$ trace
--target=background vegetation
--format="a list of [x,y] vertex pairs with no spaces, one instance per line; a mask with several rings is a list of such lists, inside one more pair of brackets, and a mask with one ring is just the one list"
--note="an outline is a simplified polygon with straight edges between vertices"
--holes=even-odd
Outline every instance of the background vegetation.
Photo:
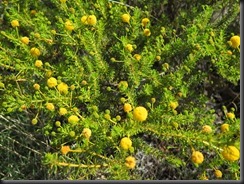
[[[0,175],[2,180],[23,179],[46,179],[93,180],[97,179],[116,180],[200,180],[208,179],[240,180],[239,150],[240,146],[240,47],[234,45],[232,37],[239,38],[239,22],[240,6],[237,0],[214,1],[216,0],[188,1],[161,0],[149,1],[75,0],[43,0],[37,1],[5,0],[0,3],[1,24],[0,45],[0,163]],[[232,146],[236,149],[226,155],[226,146]],[[197,158],[193,157],[197,150]]]

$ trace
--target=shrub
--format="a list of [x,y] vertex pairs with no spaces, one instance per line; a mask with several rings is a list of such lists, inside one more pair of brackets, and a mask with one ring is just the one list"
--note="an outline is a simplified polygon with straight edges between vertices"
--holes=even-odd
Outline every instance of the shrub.
[[[135,2],[129,4],[125,1],[120,2],[107,0],[79,1],[64,0],[36,1],[27,0],[23,2],[18,0],[5,1],[0,7],[3,18],[1,23],[0,46],[1,75],[0,82],[1,103],[0,107],[2,115],[21,120],[28,133],[40,142],[47,142],[42,148],[35,144],[27,146],[26,152],[31,153],[37,151],[41,157],[41,166],[47,174],[44,179],[98,179],[100,175],[107,179],[119,180],[140,179],[168,179],[166,175],[151,172],[150,176],[144,175],[146,168],[138,157],[139,153],[156,159],[158,165],[166,165],[166,172],[174,171],[174,175],[170,179],[196,179],[216,178],[213,174],[217,165],[221,170],[223,179],[240,180],[240,165],[237,157],[225,160],[227,146],[236,150],[240,143],[240,120],[233,109],[225,109],[222,123],[228,124],[228,131],[223,131],[223,126],[217,123],[216,112],[214,108],[207,106],[212,99],[205,94],[206,88],[213,85],[212,76],[218,76],[221,82],[237,86],[240,79],[240,49],[239,32],[230,30],[233,22],[240,13],[238,1],[204,1],[192,3],[188,1],[180,1],[178,6],[175,1]],[[219,11],[226,7],[226,13],[216,18],[215,13]],[[1,144],[6,144],[4,139],[12,135],[2,134]],[[9,125],[5,120],[1,125],[5,131]],[[157,7],[162,7],[161,14],[156,14]],[[2,169],[4,174],[8,169]],[[186,170],[185,175],[182,170]]]

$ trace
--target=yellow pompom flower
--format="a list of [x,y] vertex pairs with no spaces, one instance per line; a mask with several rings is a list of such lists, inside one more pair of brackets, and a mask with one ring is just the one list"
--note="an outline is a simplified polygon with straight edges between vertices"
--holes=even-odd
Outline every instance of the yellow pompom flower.
[[69,31],[71,31],[75,29],[74,25],[73,24],[70,20],[67,20],[65,23],[65,29]]
[[240,157],[240,153],[238,149],[234,146],[227,146],[223,148],[222,155],[225,160],[231,161],[235,161],[239,159]]
[[130,19],[130,15],[128,14],[124,14],[121,16],[122,22],[126,23],[129,23]]
[[42,67],[43,64],[41,60],[36,60],[35,62],[35,66],[38,68]]
[[57,88],[60,93],[63,94],[67,94],[68,92],[68,85],[63,82],[59,83],[61,84],[58,84]]
[[144,29],[144,35],[146,36],[150,36],[151,35],[151,31],[148,29]]
[[94,15],[90,15],[87,17],[87,21],[88,25],[89,25],[93,26],[96,25],[97,21],[96,16]]
[[211,133],[212,131],[212,130],[211,126],[207,125],[204,125],[202,128],[202,132],[205,133]]
[[239,36],[235,35],[237,36],[232,36],[230,39],[229,43],[231,47],[235,48],[239,47],[240,43],[240,36]]
[[127,150],[131,148],[132,146],[132,142],[130,138],[126,137],[125,137],[121,139],[120,144],[121,148],[125,150]]
[[222,172],[219,170],[215,170],[214,173],[215,177],[218,178],[222,178]]
[[127,157],[126,157],[125,161],[125,165],[130,169],[134,169],[136,165],[136,161],[135,157],[129,156]]
[[88,24],[87,20],[88,16],[82,16],[81,18],[81,22],[86,25]]
[[131,52],[135,49],[133,49],[133,45],[129,44],[128,43],[125,47],[126,50],[130,52]]
[[37,57],[41,55],[41,53],[39,49],[35,47],[31,48],[30,52],[32,56],[36,56]]
[[202,153],[198,151],[193,151],[192,154],[191,159],[193,163],[200,164],[204,161],[204,157]]
[[47,109],[51,111],[54,111],[55,109],[55,107],[53,103],[47,103],[46,106]]
[[29,43],[29,38],[25,36],[26,37],[21,37],[21,39],[20,39],[22,43],[26,44],[27,46]]
[[82,132],[82,134],[85,138],[89,139],[91,137],[91,133],[92,133],[90,129],[88,128],[84,128]]
[[124,112],[128,113],[129,112],[132,110],[132,106],[128,103],[125,103],[123,107]]
[[65,155],[69,152],[71,151],[69,150],[71,150],[69,146],[62,146],[60,151],[61,151],[62,154]]
[[141,122],[146,120],[148,115],[148,113],[147,109],[141,106],[137,107],[133,110],[133,118],[138,121],[142,121]]
[[221,132],[225,132],[229,131],[229,124],[225,123],[223,124],[222,124],[220,128],[221,130]]
[[15,28],[15,27],[19,27],[20,25],[18,20],[12,20],[11,22],[11,26]]
[[143,18],[141,22],[142,24],[142,26],[146,27],[146,25],[151,21],[147,18]]
[[66,108],[62,108],[62,106],[59,110],[59,115],[62,115],[60,116],[67,114],[67,109]]
[[76,115],[72,115],[68,118],[68,122],[72,124],[76,124],[79,120],[79,119]]
[[50,77],[47,81],[47,83],[48,87],[52,88],[56,86],[57,86],[57,79],[53,77]]
[[235,117],[235,114],[231,112],[229,112],[226,114],[227,118],[232,119],[236,118]]
[[169,104],[170,108],[174,110],[175,109],[177,108],[179,104],[177,103],[179,102],[170,102]]
[[35,83],[33,86],[35,90],[40,90],[40,85]]
[[141,55],[137,54],[133,54],[135,55],[133,56],[137,61],[141,60]]

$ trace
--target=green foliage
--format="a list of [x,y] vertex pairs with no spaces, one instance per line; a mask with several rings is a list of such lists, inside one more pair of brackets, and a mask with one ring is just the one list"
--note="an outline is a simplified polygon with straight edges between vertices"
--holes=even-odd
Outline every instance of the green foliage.
[[[215,168],[223,169],[223,179],[240,180],[239,161],[230,162],[223,159],[221,152],[226,145],[240,146],[240,117],[229,118],[225,109],[222,123],[228,123],[231,129],[223,134],[217,121],[215,110],[206,106],[211,99],[204,92],[204,85],[211,85],[211,75],[218,75],[224,81],[237,85],[240,79],[240,47],[233,48],[227,43],[233,35],[239,35],[239,32],[230,32],[231,23],[239,14],[239,5],[237,1],[203,1],[191,4],[191,1],[180,1],[179,5],[174,1],[157,1],[153,2],[143,1],[129,4],[125,1],[96,0],[90,1],[53,0],[47,1],[11,0],[0,5],[0,12],[3,16],[1,23],[0,46],[0,113],[15,119],[22,118],[28,134],[41,136],[41,142],[47,142],[46,146],[41,149],[32,142],[31,146],[42,156],[41,163],[44,172],[46,171],[45,179],[93,180],[102,176],[106,179],[113,180],[168,179],[161,176],[152,175],[147,178],[140,174],[140,161],[137,157],[139,152],[150,155],[167,166],[168,170],[188,168],[189,174],[178,178],[183,179],[200,179],[205,172],[210,179],[216,179],[213,174]],[[205,160],[199,166],[191,161],[192,150],[202,151]],[[132,146],[125,151],[120,144],[122,137],[129,137],[132,141]],[[212,16],[221,9],[224,5],[228,6],[228,12],[214,21]],[[1,124],[1,140],[13,137],[5,133],[8,126],[4,120]],[[133,110],[139,106],[145,107],[148,114],[142,111],[138,114]],[[123,22],[120,17],[124,14],[130,14],[129,23]],[[14,175],[3,179],[27,179],[20,175]],[[123,108],[125,103],[131,104],[132,110],[127,111]],[[145,27],[142,23],[142,18],[147,18],[151,21]],[[14,149],[10,150],[4,141],[0,143],[11,153],[15,153]],[[127,160],[130,155],[137,160],[135,165]],[[212,131],[203,132],[204,125],[209,125]],[[148,28],[152,35],[146,36],[143,31]],[[12,26],[12,20],[18,20],[19,26]],[[41,60],[42,66],[36,65],[36,60]],[[33,52],[33,48],[39,49],[40,54]],[[140,122],[136,116],[147,119]],[[28,37],[30,42],[23,41],[23,37]],[[87,128],[91,131],[91,136],[86,132]],[[161,6],[160,14],[155,12]],[[196,174],[190,175],[193,170]],[[2,170],[3,174],[8,170]]]

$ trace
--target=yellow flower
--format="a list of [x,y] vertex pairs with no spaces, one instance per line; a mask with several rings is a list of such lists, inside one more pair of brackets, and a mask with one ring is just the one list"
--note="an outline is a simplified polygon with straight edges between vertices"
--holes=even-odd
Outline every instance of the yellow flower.
[[240,157],[240,153],[238,149],[234,146],[228,146],[224,147],[224,148],[222,152],[222,156],[223,156],[225,160],[231,161],[235,161],[239,159]]
[[123,107],[125,113],[126,111],[127,113],[131,111],[132,110],[132,106],[128,103],[125,103]]
[[59,92],[63,94],[67,94],[68,92],[68,85],[63,82],[59,83],[61,84],[58,84],[57,88]]
[[75,30],[73,29],[75,28],[73,24],[70,20],[69,21],[68,19],[65,23],[65,29],[69,31]]
[[40,90],[40,85],[35,83],[33,86],[35,90]]
[[83,136],[88,139],[91,137],[91,133],[92,133],[90,129],[88,128],[84,128],[82,132]]
[[211,133],[212,132],[212,128],[208,125],[204,125],[202,128],[202,132],[205,133]]
[[161,60],[161,56],[157,55],[156,57],[156,61],[157,59],[158,61]]
[[66,108],[62,108],[62,106],[59,110],[59,113],[61,116],[67,114],[67,109]]
[[215,170],[214,175],[218,178],[222,178],[222,172],[219,170]]
[[129,169],[134,169],[136,165],[136,159],[134,157],[130,156],[129,156],[124,160],[126,161],[125,164]]
[[29,38],[27,37],[21,37],[21,39],[20,39],[22,43],[26,44],[27,46],[29,43]]
[[146,36],[150,36],[151,35],[151,31],[148,29],[144,29],[144,35]]
[[11,22],[11,26],[14,27],[19,27],[20,25],[19,26],[19,21],[17,20],[12,20]]
[[240,36],[232,36],[230,39],[229,43],[231,47],[236,48],[240,45]]
[[235,114],[231,112],[229,112],[226,114],[227,118],[232,119],[236,118],[235,117]]
[[48,87],[52,88],[56,86],[57,86],[57,79],[53,77],[50,77],[47,81],[47,83]]
[[66,0],[60,0],[61,3],[66,3]]
[[142,26],[146,27],[146,25],[151,21],[147,18],[143,18],[141,22],[142,24]]
[[125,150],[127,150],[131,148],[132,146],[132,142],[130,138],[126,137],[125,137],[121,139],[120,144],[121,148]]
[[131,44],[127,44],[125,47],[125,48],[127,51],[132,52],[134,50],[132,45]]
[[204,161],[204,157],[202,153],[198,151],[193,151],[192,154],[191,158],[192,162],[197,163],[195,164],[200,164]]
[[41,60],[36,60],[35,62],[35,66],[38,68],[42,67],[43,64]]
[[87,20],[87,16],[82,16],[81,18],[81,22],[86,25],[88,24]]
[[94,15],[89,15],[87,18],[87,23],[92,26],[96,25],[97,21],[96,16]]
[[47,109],[51,111],[54,111],[55,109],[55,107],[53,103],[47,103],[46,106]]
[[173,108],[173,110],[177,108],[179,104],[177,103],[179,102],[170,102],[169,106],[170,106],[172,110]]
[[145,121],[146,120],[148,115],[148,111],[146,110],[147,109],[141,106],[138,107],[136,107],[133,111],[133,118],[138,121]]
[[72,124],[76,124],[79,120],[79,119],[76,115],[72,115],[68,118],[68,122]]
[[220,128],[221,130],[221,132],[225,132],[229,131],[229,124],[225,123],[223,124],[222,124]]
[[130,15],[128,14],[123,14],[121,17],[122,21],[126,23],[129,23],[130,19]]
[[62,146],[60,151],[61,151],[62,154],[65,155],[69,152],[71,151],[69,150],[71,150],[69,146]]
[[141,56],[142,55],[136,54],[133,56],[137,61],[141,60]]
[[36,57],[40,56],[41,53],[39,49],[35,47],[31,48],[30,52],[32,56],[38,56]]

